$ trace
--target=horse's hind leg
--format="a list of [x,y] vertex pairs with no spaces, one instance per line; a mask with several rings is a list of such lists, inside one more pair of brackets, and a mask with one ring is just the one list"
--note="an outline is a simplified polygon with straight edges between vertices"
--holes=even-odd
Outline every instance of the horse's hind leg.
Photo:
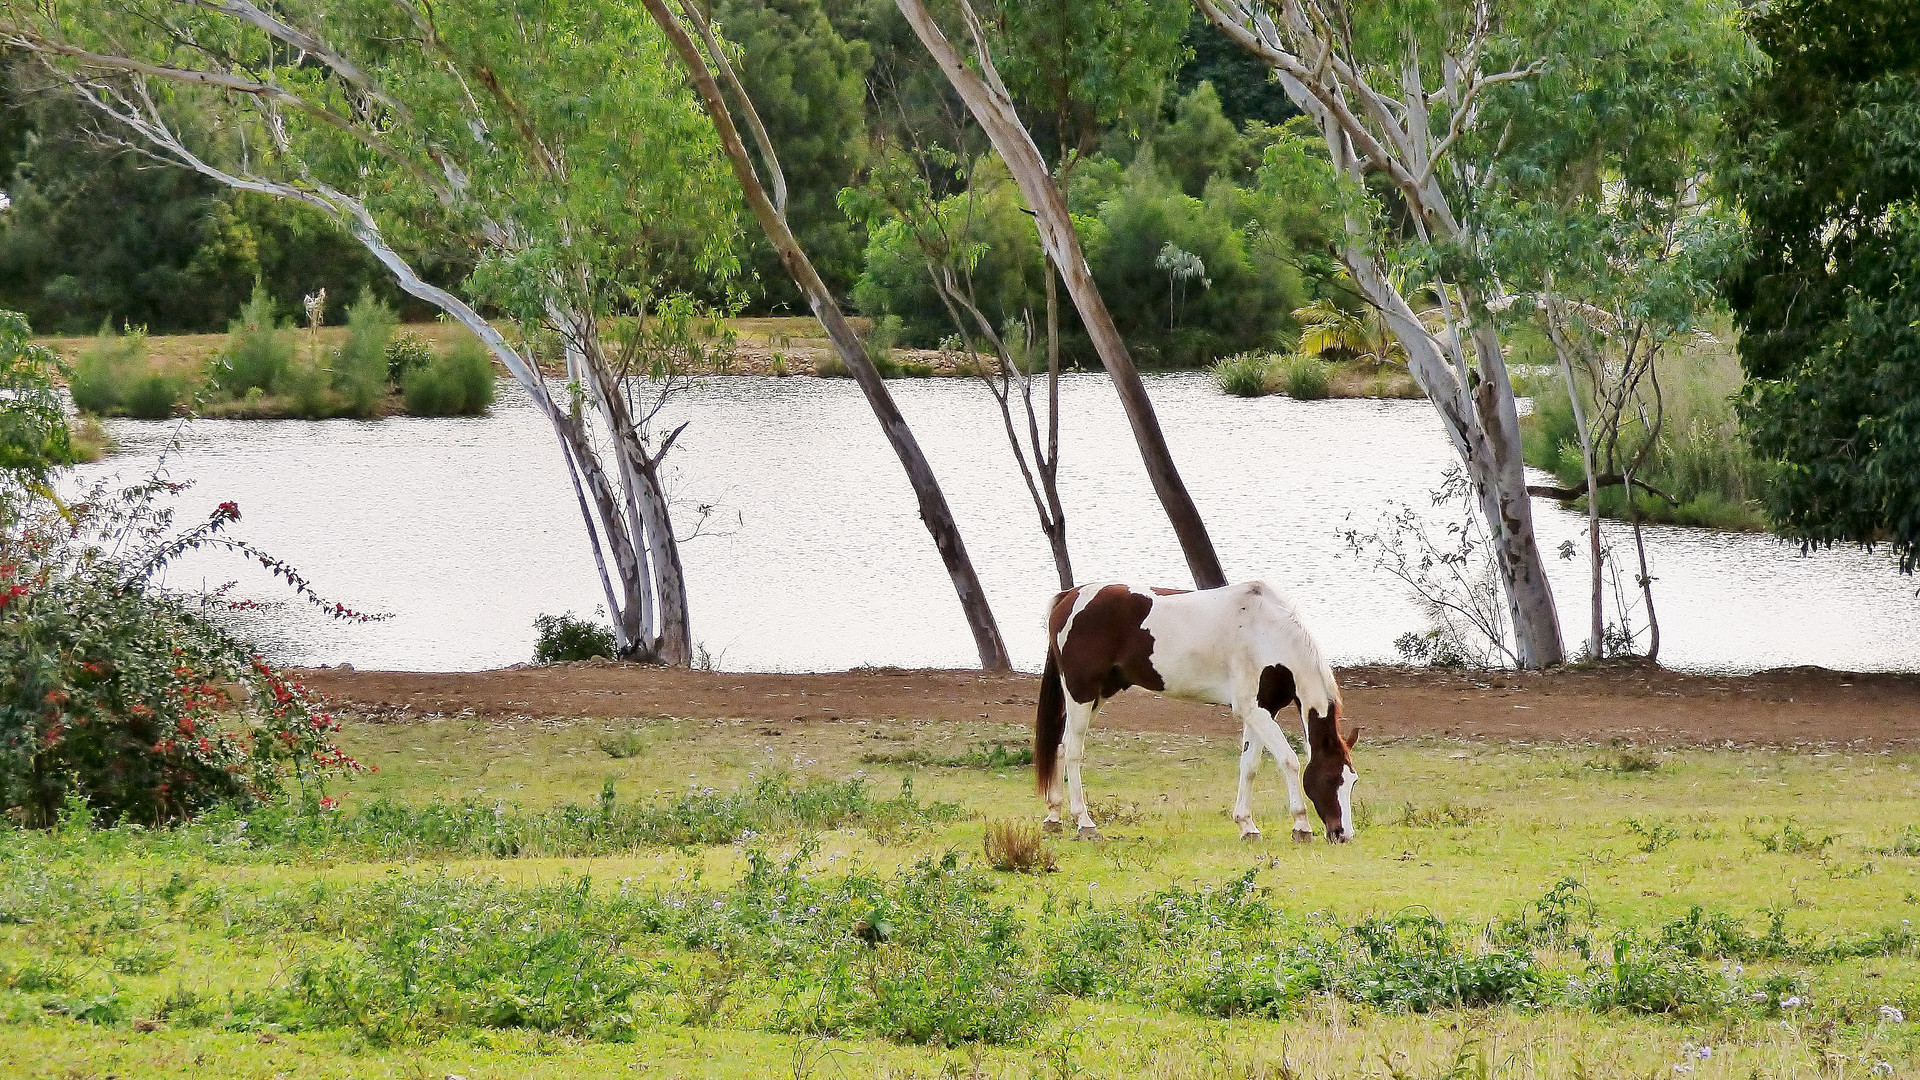
[[1261,834],[1251,815],[1251,798],[1253,781],[1265,749],[1250,727],[1243,722],[1243,751],[1240,761],[1238,794],[1233,813],[1233,819],[1240,827],[1243,841],[1252,842],[1260,839]]
[[1077,819],[1078,834],[1081,839],[1098,838],[1097,828],[1089,813],[1082,784],[1081,771],[1084,754],[1086,737],[1094,717],[1102,703],[1100,699],[1084,704],[1072,700],[1070,695],[1067,705],[1067,720],[1063,742],[1063,758],[1071,811]]
[[1294,839],[1300,842],[1311,842],[1314,834],[1303,789],[1301,762],[1283,730],[1270,713],[1263,709],[1256,707],[1248,711],[1245,723],[1258,742],[1265,745],[1281,766],[1286,782]]
[[1047,791],[1046,798],[1048,811],[1042,823],[1043,831],[1050,833],[1058,833],[1063,831],[1061,812],[1064,799],[1066,765],[1063,754],[1056,756],[1053,772]]

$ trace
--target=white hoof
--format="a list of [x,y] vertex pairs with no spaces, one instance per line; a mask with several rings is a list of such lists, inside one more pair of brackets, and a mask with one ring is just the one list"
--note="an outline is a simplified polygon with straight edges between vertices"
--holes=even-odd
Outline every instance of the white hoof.
[[1297,828],[1292,831],[1293,840],[1298,843],[1311,843],[1314,839],[1314,833],[1310,830],[1302,830]]
[[1082,840],[1097,840],[1101,838],[1096,827],[1088,825],[1079,827],[1078,832],[1077,839]]
[[1063,823],[1059,820],[1055,819],[1050,819],[1042,821],[1042,828],[1043,832],[1053,835],[1058,835],[1064,831]]

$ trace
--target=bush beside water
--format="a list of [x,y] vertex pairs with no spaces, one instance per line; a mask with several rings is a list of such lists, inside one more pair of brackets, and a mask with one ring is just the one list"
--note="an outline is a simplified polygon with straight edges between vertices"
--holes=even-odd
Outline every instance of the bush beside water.
[[408,413],[419,416],[466,416],[479,415],[487,411],[494,399],[495,385],[490,355],[483,344],[471,338],[463,338],[445,353],[437,355],[423,367],[417,368],[406,374],[403,385],[403,396]]

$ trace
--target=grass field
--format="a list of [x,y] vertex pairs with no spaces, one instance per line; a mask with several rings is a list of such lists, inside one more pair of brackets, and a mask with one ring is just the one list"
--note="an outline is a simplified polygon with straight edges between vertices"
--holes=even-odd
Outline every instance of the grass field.
[[1255,808],[1270,841],[1245,847],[1228,819],[1237,746],[1225,739],[1095,730],[1087,780],[1107,841],[1048,842],[1059,870],[1037,876],[988,870],[980,846],[989,821],[1040,815],[1017,727],[900,722],[785,725],[681,719],[554,722],[451,720],[348,726],[347,748],[379,769],[349,786],[341,811],[226,813],[173,833],[94,829],[75,817],[50,834],[0,833],[0,1075],[44,1077],[1079,1077],[1733,1077],[1914,1075],[1920,1055],[1920,803],[1911,755],[1513,745],[1436,739],[1361,746],[1357,842],[1291,844],[1277,770],[1264,769]]

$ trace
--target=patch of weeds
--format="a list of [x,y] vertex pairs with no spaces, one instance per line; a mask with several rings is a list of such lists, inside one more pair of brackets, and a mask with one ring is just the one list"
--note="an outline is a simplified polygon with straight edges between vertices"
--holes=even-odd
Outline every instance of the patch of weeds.
[[1734,1004],[1740,997],[1738,981],[1704,966],[1699,959],[1675,950],[1646,946],[1628,931],[1614,937],[1609,960],[1590,963],[1585,976],[1570,988],[1596,1011],[1618,1010],[1636,1013],[1695,1017],[1713,1014]]
[[1626,827],[1638,840],[1638,847],[1641,852],[1652,853],[1665,848],[1681,837],[1679,830],[1669,822],[1661,821],[1643,822],[1635,818],[1629,818],[1625,823]]
[[1133,827],[1139,825],[1149,816],[1138,803],[1126,801],[1114,796],[1107,796],[1105,799],[1090,803],[1088,811],[1100,824],[1125,827]]
[[171,965],[176,954],[174,950],[156,942],[132,942],[112,949],[109,954],[110,967],[117,973],[132,975],[152,975],[164,970]]
[[1030,746],[994,741],[971,745],[960,755],[940,756],[920,747],[897,751],[870,751],[862,754],[860,760],[867,764],[928,766],[954,768],[971,768],[992,771],[1008,770],[1033,765],[1033,752]]
[[987,864],[997,871],[1031,873],[1052,872],[1058,869],[1055,853],[1038,826],[1028,822],[997,820],[986,824],[983,842],[983,854]]
[[1620,775],[1648,774],[1661,772],[1666,767],[1663,758],[1655,752],[1629,748],[1619,749],[1602,757],[1590,759],[1583,763],[1584,769]]
[[1888,846],[1876,850],[1876,854],[1911,857],[1920,856],[1920,826],[1910,824],[1903,827],[1900,832]]
[[1749,821],[1746,827],[1747,835],[1757,843],[1764,852],[1781,854],[1820,854],[1838,838],[1830,834],[1817,836],[1805,830],[1795,818],[1788,817],[1772,832],[1761,833],[1754,830],[1755,822]]
[[617,734],[603,737],[595,743],[600,750],[615,759],[626,759],[639,757],[648,747],[649,741],[643,733],[631,730]]
[[1598,909],[1582,882],[1569,876],[1556,882],[1539,898],[1524,905],[1516,912],[1494,923],[1490,929],[1490,938],[1497,943],[1504,944],[1576,949],[1584,956],[1590,952],[1590,944],[1598,918]]
[[1409,828],[1436,828],[1450,826],[1471,826],[1490,811],[1488,807],[1447,802],[1436,807],[1418,808],[1409,800],[1403,804],[1401,816],[1395,824]]
[[50,998],[42,1004],[47,1013],[65,1016],[76,1021],[95,1024],[114,1024],[128,1017],[128,1004],[123,994],[117,989],[111,989],[100,993],[67,995]]

